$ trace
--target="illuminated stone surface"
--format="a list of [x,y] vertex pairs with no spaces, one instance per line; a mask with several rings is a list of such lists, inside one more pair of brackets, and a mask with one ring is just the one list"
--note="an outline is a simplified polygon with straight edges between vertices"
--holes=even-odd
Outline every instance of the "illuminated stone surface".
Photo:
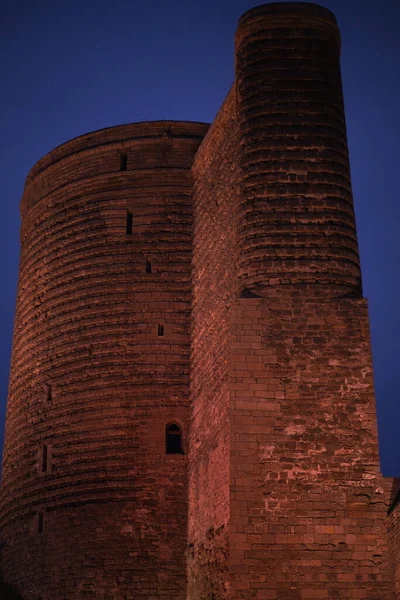
[[[215,600],[392,599],[385,529],[388,485],[380,476],[367,305],[363,298],[351,188],[339,61],[340,37],[333,14],[315,4],[268,4],[251,10],[241,18],[236,37],[236,80],[213,124],[164,121],[119,126],[87,134],[60,146],[39,161],[29,174],[22,202],[21,261],[6,429],[0,521],[4,578],[28,600],[104,599]],[[182,434],[182,444],[171,442],[178,452],[166,453],[166,426]],[[399,545],[397,508],[391,514],[393,548]]]

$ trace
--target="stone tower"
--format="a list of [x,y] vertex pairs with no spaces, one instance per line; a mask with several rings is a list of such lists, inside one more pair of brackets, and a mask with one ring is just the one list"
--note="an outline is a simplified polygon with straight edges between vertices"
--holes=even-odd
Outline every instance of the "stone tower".
[[339,60],[340,38],[335,19],[328,10],[310,3],[265,4],[246,13],[240,20],[236,38],[236,80],[213,124],[161,121],[120,126],[89,133],[60,146],[41,159],[30,171],[22,200],[21,259],[6,429],[0,517],[3,577],[27,600],[131,599],[219,600],[392,599],[384,527],[387,504],[379,468],[367,306],[362,291],[350,177]]

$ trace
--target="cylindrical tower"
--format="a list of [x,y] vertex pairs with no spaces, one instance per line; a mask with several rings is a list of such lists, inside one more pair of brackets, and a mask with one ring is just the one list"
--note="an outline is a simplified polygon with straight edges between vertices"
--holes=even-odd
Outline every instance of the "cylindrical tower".
[[166,121],[126,125],[100,130],[69,141],[42,158],[30,172],[22,201],[21,258],[4,450],[1,513],[4,576],[26,599],[60,600],[80,598],[112,599],[162,597],[185,599],[185,559],[187,507],[185,438],[188,420],[188,384],[191,234],[191,168],[193,157],[208,127],[204,124]]
[[362,289],[350,178],[340,67],[340,36],[335,17],[326,9],[312,3],[267,3],[242,15],[236,35],[236,82],[238,109],[242,138],[242,156],[243,182],[239,236],[241,247],[239,274],[243,288],[261,294],[265,286],[288,284],[321,284],[336,291],[358,295]]

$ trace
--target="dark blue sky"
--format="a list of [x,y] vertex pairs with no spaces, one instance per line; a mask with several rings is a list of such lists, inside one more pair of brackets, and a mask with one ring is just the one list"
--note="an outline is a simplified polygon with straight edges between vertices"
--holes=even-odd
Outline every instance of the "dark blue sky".
[[[26,175],[33,164],[52,148],[73,137],[103,127],[143,120],[170,119],[212,122],[233,80],[233,40],[238,18],[248,9],[260,3],[255,0],[151,0],[143,1],[65,0],[0,0],[0,154],[2,177],[2,217],[0,221],[0,279],[3,288],[0,298],[1,337],[0,342],[0,428],[3,429],[19,256],[19,203]],[[354,195],[363,272],[364,294],[369,299],[382,466],[384,474],[400,476],[400,319],[399,313],[400,205],[397,180],[400,172],[399,132],[400,62],[400,3],[396,0],[326,0],[320,3],[335,12],[342,34],[342,68]]]

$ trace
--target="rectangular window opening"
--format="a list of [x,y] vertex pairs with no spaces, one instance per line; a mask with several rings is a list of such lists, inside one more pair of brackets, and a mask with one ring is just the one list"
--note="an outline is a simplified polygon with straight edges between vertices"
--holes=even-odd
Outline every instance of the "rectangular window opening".
[[39,512],[38,515],[38,533],[41,534],[43,533],[44,519],[43,513],[41,512]]
[[42,454],[42,473],[44,473],[47,471],[48,465],[48,448],[47,444],[45,444],[43,445]]
[[124,154],[124,153],[120,155],[120,171],[127,171],[127,154]]
[[128,235],[132,235],[133,227],[133,214],[129,211],[127,211],[126,231],[127,236]]
[[146,273],[152,273],[152,268],[151,263],[150,261],[146,259]]
[[47,402],[51,403],[52,401],[52,386],[51,384],[47,384]]
[[164,336],[164,325],[160,324],[158,326],[158,336]]

